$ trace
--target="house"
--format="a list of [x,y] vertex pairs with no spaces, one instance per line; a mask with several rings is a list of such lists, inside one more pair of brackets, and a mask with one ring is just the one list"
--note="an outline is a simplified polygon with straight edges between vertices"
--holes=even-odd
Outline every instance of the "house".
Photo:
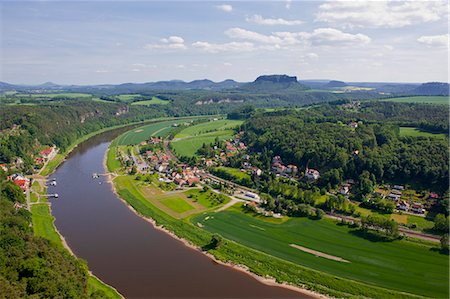
[[161,139],[157,137],[151,137],[149,141],[148,142],[149,144],[153,144],[154,145],[158,144],[162,142],[162,139]]
[[26,191],[27,190],[28,180],[26,179],[17,179],[12,181],[14,182],[14,183],[19,186],[22,190],[22,191]]
[[279,162],[276,162],[272,164],[271,170],[276,173],[280,174],[284,172],[286,170],[286,166],[285,166]]
[[262,174],[262,170],[258,168],[256,168],[256,167],[252,169],[252,173],[257,176],[261,176]]
[[439,199],[440,197],[437,193],[433,192],[432,191],[429,195],[429,198],[434,199]]
[[400,185],[395,185],[394,184],[393,189],[402,190],[406,189],[405,188],[404,186]]
[[398,210],[407,211],[409,210],[409,204],[406,202],[402,200],[397,206],[397,208]]
[[282,161],[280,156],[274,156],[272,160],[272,164],[279,163],[280,163],[281,165]]
[[260,199],[259,195],[251,192],[246,192],[244,195],[247,197],[254,199],[255,201],[259,201]]
[[206,160],[205,163],[206,166],[209,167],[213,166],[214,164],[215,163],[211,160]]
[[341,189],[340,190],[340,194],[344,195],[348,195],[349,193],[349,189],[350,191],[349,185],[343,185]]
[[189,186],[195,185],[195,184],[200,182],[200,179],[197,177],[191,177],[187,179],[187,182]]
[[350,126],[352,128],[357,128],[358,127],[358,123],[356,122],[351,122],[347,125]]
[[23,207],[22,204],[18,203],[20,202],[15,202],[14,207],[16,210],[21,209]]
[[286,173],[294,175],[298,172],[298,167],[294,165],[290,164],[287,166]]
[[35,164],[44,164],[45,162],[44,158],[42,157],[36,157],[35,160]]
[[318,170],[312,169],[311,169],[307,167],[305,173],[305,177],[310,180],[317,180],[320,176],[320,172]]
[[402,194],[402,192],[396,189],[395,189],[391,190],[392,195],[393,194],[400,195]]
[[359,155],[359,150],[354,150],[352,153],[352,155],[357,156],[355,155]]
[[49,160],[53,158],[56,154],[56,152],[55,147],[48,147],[40,152],[40,156],[45,159]]
[[400,200],[401,196],[401,195],[390,193],[387,198],[390,200],[396,201]]
[[414,203],[413,205],[412,203],[411,210],[412,212],[420,214],[424,214],[425,213],[425,209],[424,209],[422,204],[418,203]]
[[7,172],[8,170],[8,168],[6,164],[0,164],[0,168],[4,171]]

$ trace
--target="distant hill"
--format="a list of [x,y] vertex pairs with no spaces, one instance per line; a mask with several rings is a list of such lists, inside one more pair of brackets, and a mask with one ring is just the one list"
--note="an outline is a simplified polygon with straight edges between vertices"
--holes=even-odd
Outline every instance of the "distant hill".
[[416,88],[411,92],[416,95],[433,96],[448,96],[449,94],[449,85],[448,83],[436,82],[428,82],[430,83],[425,83]]
[[332,80],[330,81],[326,84],[325,83],[324,87],[329,88],[336,88],[348,86],[348,84],[342,81]]
[[297,81],[297,77],[293,76],[283,75],[266,75],[257,77],[255,81],[250,83],[244,84],[238,89],[243,91],[258,92],[282,92],[299,91],[303,91],[310,88],[302,84]]

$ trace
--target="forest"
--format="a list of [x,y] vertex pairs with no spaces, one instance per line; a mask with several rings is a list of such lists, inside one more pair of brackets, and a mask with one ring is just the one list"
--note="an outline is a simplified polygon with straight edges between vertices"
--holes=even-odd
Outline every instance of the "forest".
[[[443,192],[448,189],[448,145],[446,140],[422,137],[399,137],[398,125],[420,126],[426,123],[436,131],[442,132],[448,129],[448,110],[444,107],[428,105],[405,104],[382,102],[362,102],[359,109],[349,109],[345,103],[333,103],[300,111],[287,110],[253,115],[242,126],[245,132],[244,139],[254,153],[261,153],[259,160],[264,168],[269,169],[272,156],[280,155],[285,163],[291,163],[303,169],[307,167],[320,170],[321,176],[319,186],[338,186],[344,179],[365,177],[374,183],[383,181],[416,184]],[[357,122],[357,128],[349,127],[349,122]]]

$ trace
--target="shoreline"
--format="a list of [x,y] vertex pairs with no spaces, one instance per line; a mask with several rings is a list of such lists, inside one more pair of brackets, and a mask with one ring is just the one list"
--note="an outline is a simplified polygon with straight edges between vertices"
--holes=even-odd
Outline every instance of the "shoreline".
[[225,266],[237,271],[244,273],[261,283],[270,286],[279,287],[291,290],[303,295],[319,299],[328,298],[332,298],[323,294],[315,292],[305,288],[285,283],[278,283],[274,278],[264,277],[258,275],[250,271],[246,266],[218,260],[213,254],[203,251],[198,247],[187,240],[179,237],[174,233],[163,226],[157,224],[156,221],[141,214],[130,205],[127,201],[120,197],[113,182],[114,178],[107,168],[106,164],[109,147],[105,153],[103,161],[103,165],[108,174],[107,182],[111,184],[111,188],[116,197],[128,207],[132,212],[145,221],[149,223],[156,229],[165,233],[176,240],[180,242],[185,246],[192,250],[199,252],[207,257],[217,264]]

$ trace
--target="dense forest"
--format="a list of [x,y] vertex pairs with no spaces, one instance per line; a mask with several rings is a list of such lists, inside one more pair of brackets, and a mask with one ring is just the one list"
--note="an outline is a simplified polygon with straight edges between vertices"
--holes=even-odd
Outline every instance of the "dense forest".
[[25,209],[15,209],[15,202],[25,204],[25,198],[21,189],[16,185],[6,180],[6,176],[0,169],[0,298],[101,298],[105,295],[101,290],[89,295],[87,285],[88,273],[86,264],[72,256],[66,251],[52,244],[47,240],[33,235],[33,231],[30,225],[32,215]]
[[[282,111],[254,115],[243,126],[245,131],[244,140],[249,144],[252,151],[261,153],[259,159],[265,169],[269,168],[271,158],[275,155],[280,155],[286,163],[292,163],[304,169],[308,167],[318,169],[321,173],[320,185],[337,185],[345,179],[351,178],[358,179],[363,176],[374,182],[382,181],[417,184],[443,192],[448,189],[448,165],[449,157],[447,140],[423,137],[400,137],[398,127],[400,125],[420,126],[426,123],[436,131],[448,130],[448,112],[446,108],[429,105],[418,105],[381,102],[365,102],[359,108],[349,107],[347,103],[334,103],[297,111]],[[351,122],[359,122],[356,129],[347,125]]]

